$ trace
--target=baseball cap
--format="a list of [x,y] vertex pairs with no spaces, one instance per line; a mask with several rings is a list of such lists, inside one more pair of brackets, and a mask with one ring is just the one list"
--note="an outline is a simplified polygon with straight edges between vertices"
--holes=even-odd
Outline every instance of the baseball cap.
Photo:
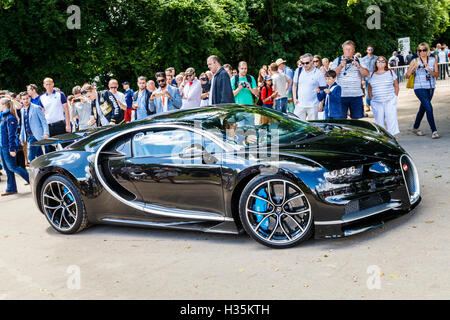
[[265,75],[264,78],[265,82],[266,81],[272,80],[272,79],[270,75]]

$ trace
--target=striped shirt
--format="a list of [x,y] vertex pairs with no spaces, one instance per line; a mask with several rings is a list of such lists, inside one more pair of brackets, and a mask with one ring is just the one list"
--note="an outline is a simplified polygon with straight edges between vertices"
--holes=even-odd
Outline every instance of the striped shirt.
[[[427,71],[423,68],[427,63],[426,59],[423,62],[419,59],[415,59],[416,63],[418,63],[419,67],[415,72],[414,87],[414,89],[434,89],[435,87],[435,78]],[[435,58],[429,55],[428,60],[428,64],[430,71],[434,71]],[[427,75],[429,75],[429,80],[427,80]]]
[[[362,83],[361,75],[359,70],[356,66],[352,65],[345,65],[341,70],[337,78],[337,84],[341,86],[342,90],[341,97],[359,97],[363,96]],[[338,65],[339,58],[337,58],[333,61],[331,69],[337,69]],[[360,64],[362,68],[367,68],[365,61],[361,59],[359,59]],[[342,59],[346,59],[343,56]]]
[[378,102],[386,101],[392,99],[395,94],[394,82],[398,77],[391,71],[387,71],[382,74],[373,73],[368,81],[372,88],[372,100]]

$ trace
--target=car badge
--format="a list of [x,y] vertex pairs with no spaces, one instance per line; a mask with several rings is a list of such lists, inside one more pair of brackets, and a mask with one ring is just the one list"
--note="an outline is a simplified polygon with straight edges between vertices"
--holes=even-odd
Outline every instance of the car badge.
[[406,171],[408,171],[408,167],[405,163],[403,166],[403,170]]

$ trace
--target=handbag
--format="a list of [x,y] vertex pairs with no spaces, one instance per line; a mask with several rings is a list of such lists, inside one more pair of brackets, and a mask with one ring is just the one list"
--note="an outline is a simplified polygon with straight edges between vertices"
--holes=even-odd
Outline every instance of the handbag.
[[[413,89],[414,89],[415,72],[413,73],[412,73],[408,79],[406,86],[406,88]],[[416,62],[417,64],[417,59]]]

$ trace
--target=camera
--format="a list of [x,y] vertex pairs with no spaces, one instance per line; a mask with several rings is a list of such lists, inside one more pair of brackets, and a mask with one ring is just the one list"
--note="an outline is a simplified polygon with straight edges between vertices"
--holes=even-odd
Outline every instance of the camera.
[[247,83],[245,82],[241,82],[240,84],[242,87],[243,88],[247,88]]
[[344,61],[346,61],[346,64],[352,64],[353,60],[353,59],[348,58]]
[[418,66],[419,70],[421,68],[425,68],[425,65],[423,64],[419,64]]
[[73,98],[73,103],[77,103],[82,101],[81,100],[80,98],[75,98],[74,100]]

